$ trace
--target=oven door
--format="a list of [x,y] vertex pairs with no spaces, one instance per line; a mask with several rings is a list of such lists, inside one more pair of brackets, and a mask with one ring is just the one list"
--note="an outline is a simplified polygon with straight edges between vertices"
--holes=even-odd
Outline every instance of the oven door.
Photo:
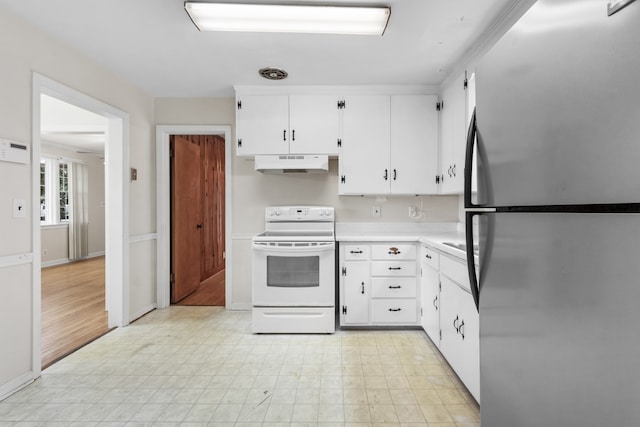
[[333,307],[335,299],[335,242],[257,242],[253,241],[252,304],[256,307],[264,306],[299,307]]

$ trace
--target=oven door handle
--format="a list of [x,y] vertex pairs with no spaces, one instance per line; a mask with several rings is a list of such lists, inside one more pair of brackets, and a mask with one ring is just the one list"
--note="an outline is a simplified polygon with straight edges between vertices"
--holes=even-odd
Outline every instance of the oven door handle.
[[252,246],[254,250],[287,253],[314,252],[332,250],[335,248],[335,242],[321,242],[310,244],[312,243],[288,243],[282,244],[278,243],[258,242],[253,242]]

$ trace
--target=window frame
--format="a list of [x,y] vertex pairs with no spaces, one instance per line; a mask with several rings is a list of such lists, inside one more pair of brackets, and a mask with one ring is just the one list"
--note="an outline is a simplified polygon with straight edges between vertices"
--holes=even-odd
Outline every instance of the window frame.
[[[44,184],[44,198],[45,202],[44,207],[40,204],[41,220],[41,226],[64,225],[69,224],[69,220],[71,200],[70,192],[71,190],[71,161],[66,159],[41,155],[40,165],[44,164],[44,178],[42,168],[40,176],[41,188]],[[61,182],[61,176],[60,172],[61,166],[66,167],[66,191],[62,193],[60,188]],[[61,195],[66,196],[67,206],[67,218],[61,218]],[[42,199],[42,189],[41,191],[41,201]]]

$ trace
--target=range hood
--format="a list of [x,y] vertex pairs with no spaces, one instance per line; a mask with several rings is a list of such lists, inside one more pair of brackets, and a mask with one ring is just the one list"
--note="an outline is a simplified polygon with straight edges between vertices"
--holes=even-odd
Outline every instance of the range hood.
[[262,173],[280,174],[283,173],[326,173],[328,170],[328,155],[255,155],[255,170]]

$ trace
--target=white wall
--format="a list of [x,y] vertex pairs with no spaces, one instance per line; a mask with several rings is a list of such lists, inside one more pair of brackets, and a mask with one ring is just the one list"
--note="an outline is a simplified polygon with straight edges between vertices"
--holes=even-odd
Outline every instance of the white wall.
[[[271,205],[307,204],[334,206],[336,210],[336,222],[414,222],[408,216],[408,207],[423,205],[424,217],[421,222],[436,222],[457,221],[459,216],[458,196],[434,196],[410,197],[390,196],[383,202],[374,197],[338,196],[338,160],[330,160],[330,171],[326,174],[264,175],[254,171],[254,163],[252,159],[237,157],[234,152],[232,166],[232,209],[233,215],[232,244],[233,265],[231,266],[233,279],[231,301],[231,308],[249,308],[251,304],[250,271],[247,267],[251,260],[250,237],[264,229],[264,207]],[[156,125],[232,125],[235,135],[235,102],[234,98],[218,99],[191,99],[157,98],[155,102]],[[372,205],[381,205],[382,214],[378,219],[372,216]]]
[[[32,112],[32,76],[34,71],[128,113],[130,120],[130,164],[138,168],[138,181],[130,185],[130,234],[143,235],[155,233],[155,184],[154,153],[152,142],[153,108],[152,98],[95,63],[36,29],[12,13],[0,6],[0,40],[0,47],[0,137],[31,144]],[[31,379],[39,367],[34,366],[32,355],[32,342],[34,297],[31,261],[33,256],[32,235],[40,232],[40,226],[33,230],[31,225],[32,199],[31,165],[0,163],[0,262],[0,341],[3,349],[0,353],[0,398]],[[130,250],[131,266],[131,293],[130,312],[137,313],[155,304],[155,244],[134,244]],[[11,211],[13,198],[23,199],[27,202],[28,218],[13,219]]]

